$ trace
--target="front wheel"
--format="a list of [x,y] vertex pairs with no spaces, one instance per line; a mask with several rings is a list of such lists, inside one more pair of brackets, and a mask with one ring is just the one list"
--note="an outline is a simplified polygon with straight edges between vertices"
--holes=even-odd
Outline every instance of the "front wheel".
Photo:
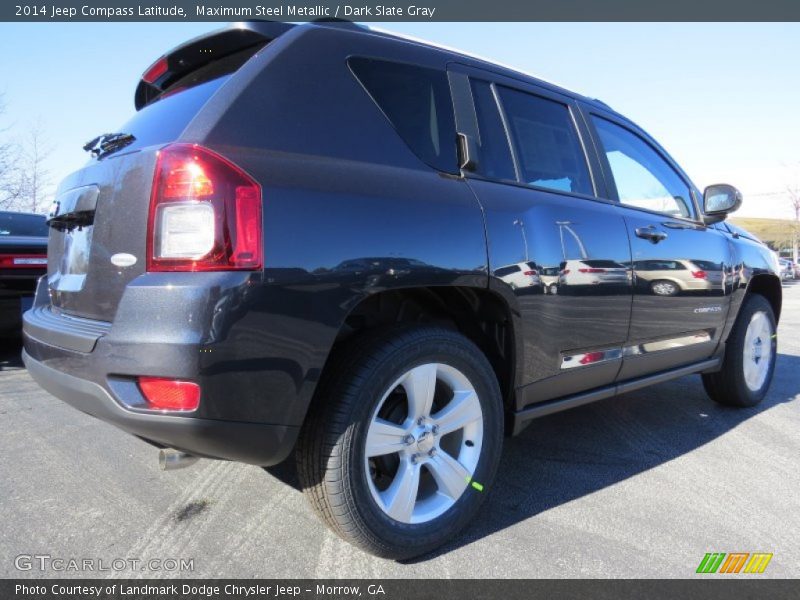
[[775,317],[770,303],[762,295],[752,294],[745,299],[726,345],[725,357],[720,371],[702,376],[705,390],[714,401],[726,405],[740,407],[754,406],[760,402],[768,391],[774,372],[777,343]]
[[300,484],[315,509],[332,530],[348,541],[377,556],[403,560],[429,551],[449,540],[472,519],[493,480],[500,455],[503,426],[502,400],[496,376],[484,354],[461,334],[437,327],[413,327],[368,334],[337,355],[300,436],[297,455]]

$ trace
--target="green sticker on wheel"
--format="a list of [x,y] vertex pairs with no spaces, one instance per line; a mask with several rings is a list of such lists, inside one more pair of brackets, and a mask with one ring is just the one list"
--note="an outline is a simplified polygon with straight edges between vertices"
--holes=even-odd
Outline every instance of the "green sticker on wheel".
[[477,482],[472,480],[472,478],[468,476],[466,479],[467,483],[472,485],[471,486],[478,491],[483,491],[484,487],[483,485]]

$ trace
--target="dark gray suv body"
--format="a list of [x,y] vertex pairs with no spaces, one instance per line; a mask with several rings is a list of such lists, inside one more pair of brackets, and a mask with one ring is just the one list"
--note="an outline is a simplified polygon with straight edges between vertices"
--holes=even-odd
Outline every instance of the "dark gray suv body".
[[[469,521],[496,469],[503,430],[511,434],[535,417],[692,373],[700,373],[711,398],[732,405],[753,405],[766,394],[774,367],[775,329],[782,302],[776,260],[764,245],[722,222],[742,199],[731,186],[711,186],[703,196],[661,147],[639,128],[604,104],[496,65],[443,49],[345,24],[246,23],[189,42],[161,58],[145,73],[136,93],[137,114],[114,135],[95,139],[88,147],[97,157],[61,183],[51,216],[48,275],[40,281],[34,308],[25,315],[25,364],[42,387],[80,409],[163,448],[198,456],[273,465],[296,451],[300,479],[318,513],[341,535],[375,554],[398,557],[420,554],[440,544]],[[636,272],[647,261],[686,261],[707,266],[684,276],[708,283],[670,291]],[[516,263],[530,266],[529,284],[511,286],[493,271]]]

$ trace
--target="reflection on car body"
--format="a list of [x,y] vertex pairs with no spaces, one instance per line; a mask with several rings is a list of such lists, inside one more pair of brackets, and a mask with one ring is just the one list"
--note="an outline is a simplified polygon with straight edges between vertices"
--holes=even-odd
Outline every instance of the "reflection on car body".
[[637,285],[653,294],[664,296],[672,296],[684,292],[701,292],[720,291],[723,287],[725,276],[721,265],[710,261],[696,259],[692,260],[676,259],[674,260],[652,260],[634,261],[633,266]]
[[557,294],[560,271],[560,267],[556,266],[557,267],[545,267],[540,270],[540,277],[544,292],[551,294]]
[[629,281],[628,269],[623,265],[614,261],[606,260],[585,259],[581,260],[569,260],[562,263],[559,278],[559,284],[563,286],[627,285]]
[[535,263],[528,261],[500,267],[494,271],[494,275],[509,284],[510,287],[515,290],[519,289],[530,288],[543,285],[539,272]]

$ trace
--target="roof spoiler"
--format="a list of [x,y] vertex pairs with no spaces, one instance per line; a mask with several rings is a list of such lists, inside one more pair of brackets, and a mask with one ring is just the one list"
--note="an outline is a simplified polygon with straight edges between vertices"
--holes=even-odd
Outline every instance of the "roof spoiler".
[[175,48],[155,61],[144,73],[136,88],[135,97],[135,107],[137,111],[154,101],[175,81],[215,60],[251,47],[260,47],[272,41],[295,26],[289,23],[266,21],[254,21],[234,23],[224,28],[193,39]]

